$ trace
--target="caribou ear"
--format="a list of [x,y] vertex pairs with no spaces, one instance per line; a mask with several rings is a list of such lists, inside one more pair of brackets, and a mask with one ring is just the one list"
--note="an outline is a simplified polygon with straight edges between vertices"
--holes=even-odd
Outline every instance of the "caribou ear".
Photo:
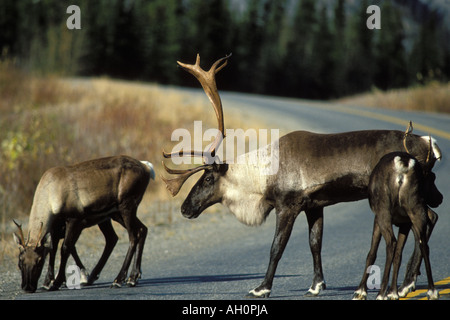
[[221,174],[225,174],[227,172],[228,168],[229,167],[227,163],[218,164],[214,163],[213,166],[213,170],[220,173]]
[[52,239],[50,233],[47,233],[40,241],[40,246],[42,246],[50,250],[52,249]]
[[19,233],[19,235],[18,235],[15,233],[13,233],[13,236],[14,240],[21,250],[22,249],[25,247],[26,243],[24,237],[22,228],[20,224],[13,219],[14,224],[17,226]]

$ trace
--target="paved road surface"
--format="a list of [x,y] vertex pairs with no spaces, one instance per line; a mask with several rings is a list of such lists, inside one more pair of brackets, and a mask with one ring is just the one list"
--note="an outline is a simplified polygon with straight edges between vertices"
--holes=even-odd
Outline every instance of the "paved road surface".
[[[57,292],[40,291],[34,294],[20,294],[17,299],[170,299],[243,299],[247,292],[261,283],[269,260],[269,252],[275,227],[275,221],[273,212],[263,226],[254,228],[242,225],[225,210],[219,214],[205,214],[194,220],[179,219],[177,228],[184,228],[191,233],[187,240],[175,233],[166,243],[152,241],[152,230],[149,231],[143,263],[143,278],[136,288],[109,289],[109,285],[116,275],[123,256],[109,262],[98,283],[91,287],[80,290],[63,289]],[[284,132],[301,129],[319,132],[336,132],[367,129],[393,129],[404,130],[409,120],[413,121],[416,133],[425,135],[430,132],[438,141],[445,158],[436,165],[437,184],[446,199],[450,198],[450,162],[447,158],[450,154],[450,116],[415,112],[398,112],[289,99],[275,98],[225,92],[221,94],[225,111],[225,124],[227,110],[238,110],[243,113],[243,117],[257,116],[270,121],[272,128],[282,128]],[[326,208],[322,258],[327,289],[314,299],[341,300],[350,299],[361,278],[370,243],[373,217],[366,200],[352,203],[340,204]],[[306,217],[302,213],[297,220],[290,240],[277,270],[270,299],[313,299],[302,297],[312,282],[312,260],[308,244]],[[450,206],[448,200],[436,210],[440,217],[430,242],[432,268],[435,281],[450,277],[449,233],[450,227]],[[404,265],[412,252],[412,233],[404,252]],[[384,244],[381,243],[377,262],[382,268],[384,264]],[[168,255],[152,260],[154,253],[165,249]],[[421,275],[418,281],[418,287],[426,287],[426,275]],[[200,90],[185,90],[188,95],[204,95]],[[449,289],[448,281],[439,289]],[[373,299],[377,292],[371,292],[368,299]],[[400,278],[403,278],[404,270],[402,266]],[[174,245],[178,250],[171,255]]]

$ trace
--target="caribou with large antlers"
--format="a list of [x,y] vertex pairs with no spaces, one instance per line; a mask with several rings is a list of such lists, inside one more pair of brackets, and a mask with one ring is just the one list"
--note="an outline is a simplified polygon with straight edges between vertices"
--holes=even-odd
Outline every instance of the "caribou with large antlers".
[[105,249],[98,263],[91,274],[88,283],[95,281],[116,244],[117,238],[110,221],[112,219],[127,228],[130,244],[122,267],[112,286],[120,286],[125,280],[132,257],[136,254],[134,265],[126,284],[135,286],[141,274],[140,268],[143,249],[147,232],[147,228],[136,216],[138,206],[142,199],[150,179],[155,177],[153,166],[149,161],[141,161],[125,156],[116,156],[87,161],[71,166],[51,168],[44,173],[37,187],[33,201],[29,221],[28,239],[25,240],[23,232],[19,224],[19,235],[14,234],[15,239],[20,248],[19,265],[22,275],[22,289],[28,292],[34,292],[37,288],[37,283],[42,271],[46,255],[50,250],[50,264],[53,263],[58,243],[64,230],[64,239],[61,249],[61,260],[58,274],[49,290],[57,290],[65,280],[65,268],[69,255],[75,251],[75,244],[83,229],[98,224],[104,233],[106,240]]
[[[180,66],[198,79],[214,108],[218,122],[218,134],[207,152],[197,151],[168,153],[162,152],[165,158],[180,156],[203,157],[204,164],[193,169],[183,170],[171,169],[165,166],[167,172],[178,176],[171,179],[163,179],[172,195],[176,195],[186,180],[196,172],[205,171],[193,187],[181,207],[181,213],[188,218],[196,218],[207,208],[216,203],[221,203],[230,209],[241,222],[250,225],[258,225],[264,222],[270,211],[276,209],[276,229],[270,253],[270,261],[263,283],[249,292],[250,296],[269,297],[271,290],[275,271],[288,241],[296,218],[301,211],[305,211],[309,227],[309,240],[314,266],[314,279],[308,293],[316,296],[325,285],[322,269],[321,256],[323,225],[323,207],[342,202],[354,201],[367,198],[367,188],[370,174],[380,158],[387,153],[406,149],[416,157],[426,171],[430,171],[441,153],[434,139],[418,136],[408,132],[381,130],[358,131],[333,134],[320,134],[303,131],[292,132],[273,142],[265,151],[278,149],[277,153],[263,152],[267,157],[278,156],[279,169],[276,173],[268,174],[262,166],[251,164],[221,162],[216,155],[216,150],[225,137],[224,124],[221,100],[215,83],[215,74],[225,66],[229,55],[215,62],[208,72],[200,68],[200,59],[198,55],[196,63],[192,65],[177,62]],[[420,252],[416,250],[410,264],[410,271],[404,281],[404,286],[410,286],[415,280],[421,260]],[[274,143],[278,148],[272,148]]]

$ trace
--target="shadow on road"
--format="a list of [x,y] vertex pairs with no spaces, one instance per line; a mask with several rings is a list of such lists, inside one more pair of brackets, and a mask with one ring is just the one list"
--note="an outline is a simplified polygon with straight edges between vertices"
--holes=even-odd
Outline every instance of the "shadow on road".
[[139,282],[139,286],[152,286],[169,284],[184,283],[195,283],[218,282],[241,281],[245,280],[262,279],[264,278],[264,274],[256,273],[254,274],[233,274],[211,275],[198,275],[175,277],[159,278],[141,279]]

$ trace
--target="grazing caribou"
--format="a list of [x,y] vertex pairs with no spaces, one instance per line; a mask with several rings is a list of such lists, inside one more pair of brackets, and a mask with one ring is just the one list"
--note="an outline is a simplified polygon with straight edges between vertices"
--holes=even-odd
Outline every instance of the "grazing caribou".
[[[188,218],[196,218],[207,208],[216,203],[221,203],[230,209],[239,220],[248,225],[261,225],[272,210],[276,209],[276,229],[270,253],[270,262],[262,284],[249,292],[249,296],[266,297],[270,295],[275,272],[291,233],[296,218],[301,211],[305,211],[309,227],[309,243],[313,257],[314,271],[314,280],[307,294],[316,295],[325,287],[322,269],[321,256],[323,225],[323,208],[336,203],[366,199],[370,173],[383,155],[390,152],[407,149],[422,164],[425,171],[429,173],[441,152],[435,141],[428,137],[421,137],[408,132],[389,130],[374,130],[327,134],[320,134],[303,131],[297,131],[289,133],[265,147],[261,155],[278,157],[279,168],[276,173],[268,174],[265,165],[221,162],[216,155],[216,150],[225,137],[223,114],[221,100],[215,83],[215,74],[227,64],[228,56],[216,61],[207,72],[200,67],[200,59],[197,54],[196,64],[191,65],[178,62],[179,65],[197,78],[213,106],[218,122],[218,132],[208,151],[183,151],[170,153],[162,152],[165,158],[185,156],[203,157],[204,164],[195,168],[184,170],[168,168],[164,165],[167,172],[178,176],[170,179],[163,178],[169,191],[174,197],[188,178],[197,172],[205,171],[193,187],[181,207],[181,213]],[[405,279],[405,287],[410,286],[418,272],[417,264],[421,262],[420,251],[415,250],[410,267],[411,271]],[[270,162],[263,156],[260,163]],[[279,149],[276,153],[270,151]]]
[[[370,176],[368,188],[368,195],[370,206],[375,215],[371,247],[367,257],[365,271],[375,262],[378,247],[382,234],[386,243],[386,258],[384,274],[377,299],[381,300],[390,299],[399,299],[397,280],[403,249],[410,229],[412,228],[415,238],[416,245],[420,248],[425,264],[428,281],[428,299],[436,300],[440,296],[434,286],[429,258],[428,238],[427,234],[428,214],[428,205],[435,207],[439,206],[442,202],[443,197],[434,184],[435,176],[432,172],[424,174],[421,165],[414,157],[404,152],[393,152],[382,157]],[[361,282],[353,297],[354,300],[365,300],[367,295],[367,283],[368,273],[364,272]],[[390,269],[393,263],[393,269],[392,282],[389,294],[387,294]],[[392,223],[399,227],[398,241],[393,234]]]
[[46,256],[50,250],[50,259],[53,263],[62,230],[65,228],[64,239],[61,249],[61,260],[58,274],[49,290],[57,290],[65,280],[65,268],[69,255],[74,252],[75,244],[81,232],[85,228],[98,224],[105,236],[106,242],[104,252],[89,278],[88,283],[95,281],[107,260],[117,241],[117,237],[112,227],[110,219],[115,220],[127,229],[129,237],[130,245],[122,267],[112,286],[120,287],[125,280],[132,257],[136,254],[133,268],[126,284],[134,287],[141,274],[140,267],[147,228],[136,216],[138,206],[141,201],[150,179],[156,178],[151,162],[137,160],[126,156],[115,156],[87,161],[70,166],[51,168],[44,173],[36,189],[30,214],[28,238],[26,242],[19,224],[19,236],[13,235],[20,248],[19,265],[22,275],[22,289],[27,292],[34,292],[43,267]]
[[[118,238],[113,228],[110,220],[108,220],[99,224],[99,227],[105,237],[106,242],[103,256],[107,257],[99,260],[100,261],[104,261],[101,265],[99,262],[94,269],[91,278],[79,257],[75,245],[71,254],[76,264],[80,270],[80,285],[91,285],[94,281],[98,279],[98,275],[107,259],[110,254],[106,253],[112,251],[118,239]],[[49,290],[54,280],[54,266],[56,249],[54,252],[50,251],[50,257],[48,265],[48,270],[42,287]],[[57,244],[60,239],[64,239],[65,233],[65,224],[62,220],[60,225],[53,224],[53,236],[52,240]],[[24,249],[28,244],[29,239],[25,241],[21,225],[14,220],[13,220],[19,231],[19,236],[13,233],[14,238],[20,249]],[[46,245],[51,249],[52,245],[49,241]]]

